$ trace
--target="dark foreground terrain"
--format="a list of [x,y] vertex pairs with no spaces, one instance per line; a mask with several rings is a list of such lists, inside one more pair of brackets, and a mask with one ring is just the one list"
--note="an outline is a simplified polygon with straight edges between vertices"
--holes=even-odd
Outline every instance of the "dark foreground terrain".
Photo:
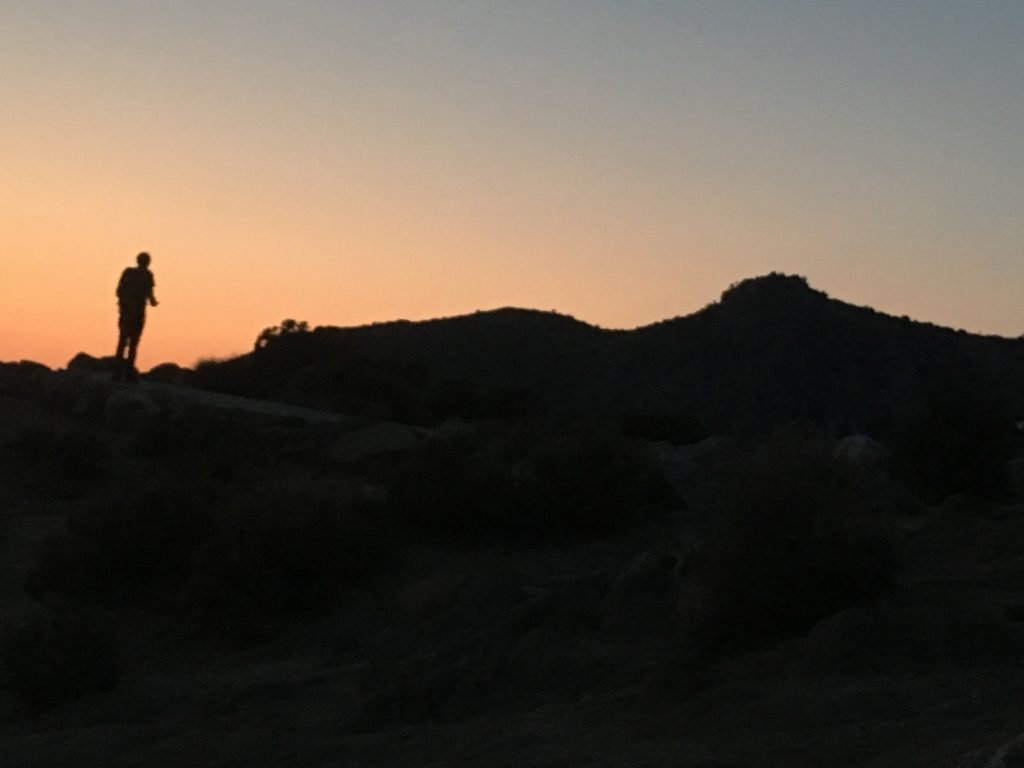
[[3,486],[0,507],[0,596],[4,601],[0,749],[3,766],[620,766],[1010,766],[1024,749],[1024,618],[1024,508],[1009,495],[994,501],[958,495],[927,507],[868,455],[814,432],[789,431],[749,447],[720,437],[684,447],[615,437],[570,422],[542,427],[452,423],[430,429],[337,416],[163,385],[113,386],[98,376],[7,365],[0,400]]
[[0,364],[0,766],[702,766],[929,766],[1005,768],[1024,762],[1024,448],[1014,422],[1021,417],[1022,342],[970,336],[837,303],[795,278],[776,275],[736,285],[702,313],[633,332],[607,332],[555,316],[513,310],[428,323],[311,330],[292,320],[262,333],[252,354],[187,370],[163,365],[135,385],[113,384],[102,363],[82,355],[61,372],[31,363]]

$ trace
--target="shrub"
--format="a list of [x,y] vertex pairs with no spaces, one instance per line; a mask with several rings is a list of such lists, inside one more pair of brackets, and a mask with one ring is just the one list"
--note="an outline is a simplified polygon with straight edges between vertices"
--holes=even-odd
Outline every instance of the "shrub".
[[525,481],[520,482],[516,490],[517,513],[528,533],[548,538],[585,538],[607,534],[623,528],[636,521],[645,508],[673,502],[673,492],[653,459],[639,445],[612,432],[589,424],[578,424],[542,432],[530,431],[513,441],[510,454]]
[[41,597],[51,593],[68,596],[111,599],[132,602],[145,598],[156,584],[180,582],[188,577],[194,548],[207,532],[210,501],[199,489],[174,494],[164,491],[149,491],[130,501],[98,504],[69,518],[66,532],[47,538],[28,576],[27,588],[31,595]]
[[402,526],[416,535],[435,540],[456,541],[477,540],[498,532],[505,532],[513,515],[514,478],[503,461],[499,444],[468,429],[451,430],[426,441],[416,449],[399,469],[391,482],[390,505]]
[[699,442],[708,436],[707,430],[702,426],[694,413],[683,406],[671,408],[657,407],[643,407],[633,406],[623,410],[620,418],[623,432],[626,436],[655,441],[666,441],[676,444],[690,444]]
[[691,593],[700,598],[685,606],[696,646],[707,651],[750,646],[803,632],[822,618],[852,604],[878,595],[891,584],[894,570],[893,552],[874,509],[875,481],[847,463],[833,461],[828,441],[786,434],[769,440],[725,473],[705,544],[693,563]]
[[279,325],[266,328],[260,333],[256,340],[254,347],[255,350],[260,350],[265,348],[271,344],[275,343],[283,337],[303,333],[310,333],[308,322],[304,321],[297,321],[293,319],[286,319]]
[[536,427],[521,428],[504,437],[486,436],[466,429],[445,434],[423,443],[395,476],[391,498],[398,517],[408,528],[428,538],[452,541],[509,540],[570,540],[605,534],[629,524],[646,505],[667,501],[668,485],[651,459],[630,441],[591,426],[577,424],[544,429]]
[[79,429],[73,429],[60,431],[41,426],[25,426],[5,446],[6,461],[11,468],[17,470],[20,481],[31,488],[48,492],[60,498],[77,498],[104,477],[109,452],[105,444],[92,432]]
[[211,533],[196,549],[189,589],[189,602],[202,621],[213,628],[229,630],[245,640],[257,637],[281,618],[324,610],[339,589],[388,565],[392,551],[391,527],[380,506],[366,501],[343,502],[280,488],[232,500],[214,515]]
[[159,607],[190,608],[205,626],[252,632],[254,627],[271,628],[277,620],[322,609],[341,587],[390,563],[392,528],[379,503],[332,499],[315,488],[297,489],[278,476],[258,488],[240,491],[234,486],[149,492],[129,502],[100,504],[70,517],[66,531],[46,540],[28,576],[26,588],[36,598],[54,596],[92,600],[107,604],[142,604]]
[[920,366],[896,394],[891,441],[900,468],[910,484],[928,501],[937,502],[953,493],[962,492],[990,498],[998,497],[1007,491],[1003,470],[1014,454],[1013,412],[997,378],[974,359],[949,355]]
[[5,632],[0,645],[0,671],[4,685],[29,712],[35,713],[49,709],[72,697],[112,689],[117,683],[120,667],[115,637],[108,620],[95,614],[82,612],[54,617],[43,614],[35,614]]
[[426,404],[438,419],[461,419],[469,421],[485,421],[492,420],[517,423],[539,420],[550,412],[550,405],[541,393],[526,386],[512,385],[482,386],[467,379],[447,378],[438,380],[431,385]]

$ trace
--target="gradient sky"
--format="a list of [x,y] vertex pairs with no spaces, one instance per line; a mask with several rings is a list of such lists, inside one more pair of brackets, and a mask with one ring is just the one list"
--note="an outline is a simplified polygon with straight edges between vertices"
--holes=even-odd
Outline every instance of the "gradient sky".
[[1015,336],[1024,332],[1024,6],[1020,0],[502,0],[290,0],[5,0],[0,5],[0,360],[31,358],[62,367],[77,351],[111,355],[116,338],[115,280],[140,249],[151,252],[161,306],[151,311],[140,351],[140,367],[248,351],[260,329],[288,317],[334,326],[444,316],[509,305],[557,310],[606,327],[631,327],[698,310],[736,280],[776,270],[801,274],[836,298],[967,330]]

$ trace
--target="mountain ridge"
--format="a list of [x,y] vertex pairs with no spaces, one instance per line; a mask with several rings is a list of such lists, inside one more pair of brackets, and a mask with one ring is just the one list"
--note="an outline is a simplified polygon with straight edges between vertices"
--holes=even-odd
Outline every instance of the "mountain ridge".
[[491,398],[533,399],[535,408],[580,411],[620,418],[627,410],[692,421],[704,432],[763,432],[796,420],[807,420],[835,432],[864,431],[886,434],[893,410],[920,388],[982,386],[1014,413],[1024,413],[1024,341],[971,333],[886,314],[833,299],[798,276],[773,273],[735,283],[714,303],[697,312],[629,330],[604,329],[558,313],[509,307],[426,321],[397,321],[348,328],[324,327],[298,332],[265,331],[266,345],[236,359],[200,364],[193,379],[200,386],[242,395],[278,398],[340,410],[359,410],[374,406],[415,422],[482,414],[469,401]]

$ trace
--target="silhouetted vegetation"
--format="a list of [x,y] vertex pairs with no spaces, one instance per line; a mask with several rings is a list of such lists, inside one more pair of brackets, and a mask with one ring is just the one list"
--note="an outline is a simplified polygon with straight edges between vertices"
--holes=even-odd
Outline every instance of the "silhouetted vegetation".
[[50,709],[73,697],[110,690],[117,685],[121,667],[115,635],[108,618],[89,611],[53,615],[42,612],[34,613],[7,629],[0,640],[0,680],[28,712],[36,713]]
[[419,447],[397,473],[393,483],[391,503],[403,525],[430,539],[465,541],[490,540],[571,540],[606,534],[631,524],[649,506],[671,503],[671,492],[652,459],[634,444],[606,430],[583,424],[568,424],[555,429],[522,428],[506,433],[490,434],[471,427],[447,430]]
[[209,533],[195,550],[189,587],[189,602],[205,624],[231,633],[238,640],[260,639],[280,619],[324,610],[338,594],[339,589],[390,566],[395,561],[395,531],[380,505],[365,501],[336,502],[312,493],[296,493],[273,487],[269,492],[237,496],[215,513]]
[[66,531],[47,538],[25,585],[30,593],[42,599],[51,594],[69,597],[99,599],[113,603],[150,601],[159,587],[172,588],[188,578],[192,565],[193,553],[198,543],[209,535],[212,500],[206,491],[186,488],[150,491],[130,500],[101,502],[69,517]]
[[1006,493],[1005,465],[1015,453],[1014,412],[1000,382],[979,361],[950,353],[916,365],[895,388],[893,400],[895,411],[888,439],[900,464],[900,470],[923,498],[935,502],[954,492],[965,492],[994,499]]
[[297,321],[293,319],[284,319],[280,325],[266,328],[258,335],[254,347],[256,349],[262,349],[274,343],[284,336],[309,332],[309,324],[305,321]]
[[692,569],[693,589],[683,606],[693,642],[699,647],[716,650],[749,647],[804,631],[819,620],[847,606],[877,596],[892,583],[895,564],[886,536],[880,495],[882,479],[832,458],[830,442],[789,431],[775,436],[726,469],[720,482],[717,503],[709,512],[711,527]]
[[279,619],[321,611],[340,588],[382,568],[395,560],[395,531],[384,511],[376,504],[321,495],[279,479],[250,489],[216,483],[147,492],[130,501],[101,503],[69,517],[66,531],[46,539],[28,576],[26,589],[39,599],[59,598],[102,603],[107,606],[142,605],[163,610],[185,609],[211,629],[228,631],[236,640],[258,640],[279,625]]
[[691,410],[684,407],[675,407],[668,404],[655,407],[645,408],[634,406],[625,409],[621,416],[621,428],[624,435],[654,441],[665,441],[676,444],[687,444],[696,443],[708,436],[706,429]]
[[25,426],[4,445],[3,463],[20,485],[67,499],[82,495],[103,478],[109,453],[107,447],[93,432],[83,428],[55,430],[44,426]]

